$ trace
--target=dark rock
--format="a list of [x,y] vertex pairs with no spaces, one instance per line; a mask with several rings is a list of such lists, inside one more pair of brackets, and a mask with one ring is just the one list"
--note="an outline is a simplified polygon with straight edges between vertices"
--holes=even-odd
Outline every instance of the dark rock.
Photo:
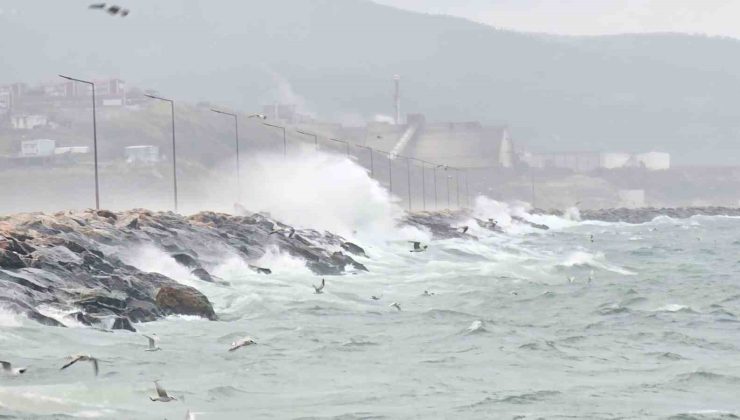
[[185,253],[176,253],[171,256],[180,264],[192,269],[200,268],[200,265],[194,257]]
[[354,255],[363,257],[367,258],[367,256],[363,248],[353,243],[349,242],[344,242],[341,244],[341,248],[346,251]]
[[20,255],[15,252],[8,250],[0,250],[0,268],[7,269],[19,269],[27,267],[27,265]]
[[214,282],[214,278],[210,275],[210,273],[201,267],[200,267],[191,271],[191,273],[199,279],[203,281],[209,282],[212,283]]
[[160,309],[166,313],[172,314],[191,315],[199,316],[212,320],[217,320],[217,317],[207,297],[195,289],[187,286],[166,286],[159,289],[156,295],[156,302]]
[[268,268],[264,268],[251,265],[248,265],[249,268],[254,271],[260,274],[264,274],[268,275],[272,273],[272,271]]
[[95,321],[93,318],[88,316],[82,312],[78,311],[73,313],[69,314],[65,317],[76,321],[86,326],[92,326]]
[[538,224],[527,220],[521,217],[517,216],[511,216],[512,220],[516,221],[520,223],[525,224],[537,229],[545,230],[549,230],[549,227],[543,224]]
[[126,309],[127,304],[124,300],[109,296],[101,295],[92,295],[80,299],[75,302],[76,305],[82,307],[85,313],[92,314],[120,314]]
[[118,220],[118,216],[114,213],[110,211],[106,210],[98,210],[96,213],[98,216],[114,220]]
[[337,265],[341,268],[343,268],[348,265],[353,267],[355,269],[363,271],[369,271],[363,264],[357,262],[350,257],[340,252],[334,252],[332,255],[331,260]]
[[116,317],[112,325],[111,329],[114,330],[127,330],[132,332],[136,332],[136,330],[128,318],[124,317]]

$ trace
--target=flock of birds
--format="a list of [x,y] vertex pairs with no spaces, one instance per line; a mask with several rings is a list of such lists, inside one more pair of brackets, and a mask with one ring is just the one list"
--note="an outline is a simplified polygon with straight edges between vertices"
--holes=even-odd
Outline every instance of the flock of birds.
[[[91,355],[87,354],[77,354],[67,358],[67,362],[59,370],[64,370],[80,362],[88,362],[92,367],[95,376],[99,375],[99,360]],[[149,399],[154,402],[164,402],[177,401],[177,398],[168,394],[166,390],[160,385],[159,380],[154,380],[156,396],[149,396]],[[11,363],[6,361],[0,361],[0,365],[4,374],[12,376],[18,376],[27,372],[28,368],[24,367],[16,368]],[[245,337],[233,342],[227,351],[232,352],[244,347],[256,344],[256,341],[250,337]],[[163,350],[159,346],[159,337],[155,334],[150,335],[143,335],[148,341],[148,347],[144,350],[150,352]],[[186,420],[195,420],[195,413],[188,410],[185,417]]]

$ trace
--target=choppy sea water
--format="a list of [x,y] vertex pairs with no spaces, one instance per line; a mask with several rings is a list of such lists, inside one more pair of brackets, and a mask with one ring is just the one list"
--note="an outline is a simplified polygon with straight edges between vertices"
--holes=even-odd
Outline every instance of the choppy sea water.
[[[737,418],[740,414],[740,219],[696,217],[685,220],[659,219],[647,224],[634,225],[542,219],[555,228],[547,232],[518,228],[501,235],[471,227],[478,240],[433,240],[427,253],[408,253],[408,244],[401,240],[367,246],[369,273],[327,278],[325,294],[314,294],[311,285],[321,282],[297,261],[283,255],[268,255],[272,276],[257,275],[227,261],[216,274],[231,282],[230,286],[195,283],[211,300],[222,320],[215,322],[179,317],[136,326],[142,334],[158,333],[163,351],[145,353],[146,341],[140,334],[124,332],[109,333],[81,327],[57,328],[39,326],[7,313],[0,314],[0,359],[30,367],[23,377],[0,376],[0,418],[183,419],[189,409],[200,419],[352,419],[459,418],[700,419]],[[101,359],[99,377],[84,363],[60,372],[66,354],[87,352]],[[150,402],[155,378],[179,400],[167,403]],[[259,344],[227,353],[231,342],[248,334]],[[388,306],[398,301],[401,311]]]

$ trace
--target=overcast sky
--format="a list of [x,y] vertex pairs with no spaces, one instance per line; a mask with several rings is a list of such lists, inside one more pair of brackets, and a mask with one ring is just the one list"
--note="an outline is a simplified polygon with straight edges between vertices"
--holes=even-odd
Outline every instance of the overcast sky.
[[737,21],[740,16],[740,0],[374,0],[379,3],[417,11],[458,16],[499,27],[527,31],[581,35],[647,32],[680,32],[730,36],[740,39],[740,26]]

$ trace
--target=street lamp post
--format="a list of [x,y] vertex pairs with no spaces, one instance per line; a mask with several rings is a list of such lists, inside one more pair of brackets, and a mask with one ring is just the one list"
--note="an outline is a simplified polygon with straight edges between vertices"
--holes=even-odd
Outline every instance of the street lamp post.
[[238,122],[238,118],[237,114],[218,110],[212,108],[211,111],[224,115],[230,116],[234,118],[235,130],[236,161],[236,167],[237,189],[237,202],[240,203],[241,201],[241,194],[240,171],[240,158],[239,145]]
[[411,197],[411,172],[410,159],[407,157],[405,157],[407,165],[407,180],[408,202],[408,208],[410,212],[412,208]]
[[276,128],[281,129],[283,133],[284,153],[284,157],[287,157],[287,142],[286,131],[285,127],[271,124],[267,123],[263,123],[264,125]]
[[298,133],[308,136],[313,136],[314,138],[315,144],[315,148],[318,152],[319,147],[318,144],[318,136],[314,133],[305,132],[300,130],[297,130]]
[[460,192],[459,188],[460,180],[460,172],[459,168],[456,168],[456,188],[457,204],[458,210],[460,207]]
[[411,158],[413,160],[417,161],[421,163],[422,171],[422,198],[423,210],[426,211],[426,200],[425,179],[425,169],[427,162],[423,160],[419,159]]
[[175,117],[174,102],[173,100],[148,94],[145,94],[146,97],[153,99],[169,102],[171,106],[171,115],[172,137],[172,148],[173,170],[173,180],[174,202],[174,207],[176,214],[178,211],[178,197],[177,174],[176,149],[175,124]]
[[331,138],[328,139],[335,142],[336,142],[345,144],[346,154],[349,159],[350,156],[349,143],[343,140]]
[[449,181],[451,177],[451,176],[446,173],[448,172],[445,172],[446,180],[447,201],[447,209],[449,210],[451,206],[450,202],[450,198]]
[[468,182],[469,178],[469,171],[467,168],[465,171],[465,182],[466,200],[466,204],[469,209],[470,207],[470,203],[469,184]]
[[369,147],[360,145],[355,145],[358,147],[367,149],[370,153],[370,160],[371,178],[374,178],[374,170],[373,153],[373,149]]
[[93,135],[94,157],[95,191],[95,196],[96,210],[100,210],[99,183],[98,158],[97,140],[96,117],[96,107],[95,86],[93,82],[74,78],[68,76],[60,75],[59,76],[68,80],[87,84],[92,87],[93,122]]

